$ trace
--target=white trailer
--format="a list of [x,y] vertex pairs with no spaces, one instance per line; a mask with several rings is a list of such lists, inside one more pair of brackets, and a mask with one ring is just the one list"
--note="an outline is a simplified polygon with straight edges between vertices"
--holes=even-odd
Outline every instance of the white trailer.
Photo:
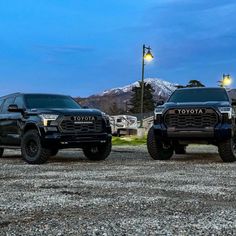
[[137,133],[138,126],[137,119],[135,116],[123,115],[119,115],[115,116],[110,116],[110,121],[112,129],[112,134],[115,135],[119,136],[122,135],[136,135]]

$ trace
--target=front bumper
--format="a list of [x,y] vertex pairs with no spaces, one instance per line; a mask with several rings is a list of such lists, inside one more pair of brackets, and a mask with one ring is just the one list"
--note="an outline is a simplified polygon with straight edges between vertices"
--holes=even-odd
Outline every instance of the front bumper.
[[173,139],[181,140],[182,139],[194,139],[209,140],[213,140],[220,141],[230,139],[233,135],[233,129],[232,124],[224,123],[223,124],[219,124],[214,127],[209,127],[198,129],[182,129],[168,128],[163,124],[154,124],[153,126],[155,134],[158,138],[166,140]]
[[87,146],[91,146],[100,144],[104,144],[111,141],[112,137],[113,136],[109,133],[104,132],[102,133],[96,133],[72,134],[66,134],[59,132],[45,132],[45,130],[42,130],[41,135],[41,141],[43,146],[47,147],[68,148],[82,148]]

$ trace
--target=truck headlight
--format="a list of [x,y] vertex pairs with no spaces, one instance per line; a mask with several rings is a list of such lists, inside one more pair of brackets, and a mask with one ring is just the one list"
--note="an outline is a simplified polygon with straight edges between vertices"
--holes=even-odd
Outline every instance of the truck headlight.
[[40,116],[42,120],[44,126],[48,126],[49,125],[49,121],[55,121],[58,117],[60,115],[50,114],[41,114]]
[[155,117],[157,115],[161,115],[163,113],[164,109],[163,107],[157,107],[157,109],[156,107],[154,111]]
[[231,119],[232,117],[232,108],[230,107],[219,107],[219,110],[221,114],[228,114],[228,118]]

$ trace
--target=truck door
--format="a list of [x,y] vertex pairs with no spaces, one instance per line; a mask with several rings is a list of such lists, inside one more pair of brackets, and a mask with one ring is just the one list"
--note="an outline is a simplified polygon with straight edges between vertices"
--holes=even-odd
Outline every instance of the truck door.
[[[12,145],[16,145],[16,146],[20,145],[21,141],[21,127],[23,116],[21,112],[10,112],[10,118],[12,125],[11,124],[11,129],[9,130],[9,134],[11,137],[11,139]],[[23,96],[21,95],[17,96],[16,97],[13,104],[17,105],[19,109],[20,108],[24,108],[24,103]]]
[[13,146],[17,144],[16,139],[18,139],[20,138],[15,136],[16,124],[15,115],[9,112],[8,111],[8,106],[14,103],[14,97],[10,97],[6,99],[3,104],[2,109],[0,116],[0,120],[1,142],[2,145]]

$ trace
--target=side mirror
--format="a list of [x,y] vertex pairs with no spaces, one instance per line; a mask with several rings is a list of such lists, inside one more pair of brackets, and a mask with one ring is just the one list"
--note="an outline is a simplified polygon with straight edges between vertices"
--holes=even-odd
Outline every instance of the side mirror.
[[232,100],[231,104],[234,106],[236,106],[236,100]]
[[85,109],[89,109],[89,107],[88,106],[84,106],[81,108]]
[[17,108],[19,107],[15,104],[12,104],[8,106],[8,111],[11,112],[21,112],[22,113],[24,109],[21,108]]
[[163,105],[165,103],[163,102],[165,101],[161,100],[157,102],[156,105],[157,106]]

